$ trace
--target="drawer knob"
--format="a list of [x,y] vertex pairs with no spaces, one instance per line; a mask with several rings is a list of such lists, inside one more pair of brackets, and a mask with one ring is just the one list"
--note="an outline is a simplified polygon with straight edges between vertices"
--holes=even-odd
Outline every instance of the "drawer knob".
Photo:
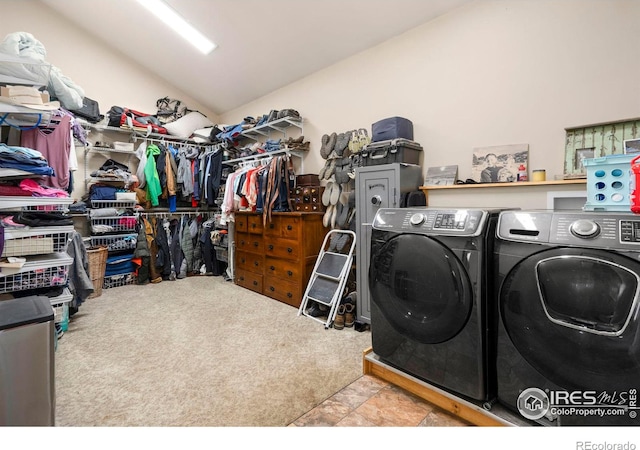
[[271,222],[269,226],[271,230],[272,229],[274,228],[274,224],[272,223]]
[[253,283],[254,286],[257,286],[258,284],[258,282],[254,280]]
[[292,230],[293,227],[290,225],[288,225],[287,228],[287,230],[290,230],[288,231]]
[[258,247],[259,245],[259,244],[257,241],[253,243],[254,247]]
[[252,225],[252,228],[256,229],[254,228],[256,228],[256,224],[254,222]]
[[270,270],[273,271],[275,270],[275,266],[270,266]]
[[259,262],[258,261],[254,261],[254,264],[256,267],[259,266]]
[[271,292],[274,292],[275,290],[276,289],[272,286],[269,287],[271,288],[269,288]]
[[293,249],[289,247],[288,246],[287,251],[288,253],[292,253]]
[[244,277],[242,276],[240,276],[239,279],[240,281],[244,281]]
[[287,271],[288,276],[291,276],[289,277],[293,276],[293,272],[289,270],[290,271]]
[[271,243],[268,248],[272,251],[274,248],[274,247]]
[[241,245],[244,245],[246,243],[244,242],[246,241],[242,240],[240,241]]
[[292,293],[288,292],[287,295],[288,298],[292,298],[293,297]]
[[243,263],[243,265],[246,261],[244,257],[242,258],[241,259],[241,263]]

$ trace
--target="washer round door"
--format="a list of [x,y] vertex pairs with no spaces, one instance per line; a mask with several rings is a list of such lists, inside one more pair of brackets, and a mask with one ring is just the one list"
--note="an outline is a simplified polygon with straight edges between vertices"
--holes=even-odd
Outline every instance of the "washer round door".
[[512,343],[522,357],[542,375],[559,386],[569,389],[597,389],[609,391],[634,387],[640,372],[640,343],[638,329],[638,304],[640,263],[622,255],[600,250],[562,248],[540,252],[520,262],[506,276],[500,289],[500,311],[502,323]]
[[468,321],[473,305],[473,294],[469,277],[462,263],[452,250],[428,236],[411,234],[401,234],[393,237],[380,246],[373,246],[369,270],[369,284],[371,300],[394,329],[400,334],[424,344],[434,344],[444,342],[456,336]]

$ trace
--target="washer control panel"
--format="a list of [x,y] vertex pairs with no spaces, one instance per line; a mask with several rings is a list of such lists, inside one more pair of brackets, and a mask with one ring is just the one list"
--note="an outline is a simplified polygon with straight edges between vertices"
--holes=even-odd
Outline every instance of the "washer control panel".
[[640,217],[636,216],[631,213],[581,212],[523,211],[505,211],[499,216],[497,235],[500,239],[514,241],[548,243],[589,248],[631,248],[635,250],[640,250]]
[[483,230],[488,212],[480,209],[458,209],[452,210],[424,208],[417,209],[405,208],[398,209],[382,208],[377,212],[373,222],[373,228],[377,229],[401,232],[410,232],[441,235],[464,236],[478,236]]
[[640,220],[620,220],[620,241],[623,243],[633,243],[640,244]]

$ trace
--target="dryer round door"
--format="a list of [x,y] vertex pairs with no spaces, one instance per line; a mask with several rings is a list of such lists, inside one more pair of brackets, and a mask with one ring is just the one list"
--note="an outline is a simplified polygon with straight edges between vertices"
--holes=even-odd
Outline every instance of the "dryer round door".
[[372,252],[369,271],[369,283],[371,300],[398,333],[425,344],[434,344],[446,341],[457,335],[467,322],[473,306],[473,295],[469,277],[462,263],[452,250],[433,239],[423,235],[401,234],[391,238]]
[[501,320],[510,339],[520,355],[543,376],[558,385],[568,389],[597,389],[601,390],[628,389],[633,387],[627,383],[640,377],[640,336],[638,332],[638,308],[640,263],[622,255],[602,250],[560,248],[540,252],[520,262],[506,276],[501,286],[499,296]]

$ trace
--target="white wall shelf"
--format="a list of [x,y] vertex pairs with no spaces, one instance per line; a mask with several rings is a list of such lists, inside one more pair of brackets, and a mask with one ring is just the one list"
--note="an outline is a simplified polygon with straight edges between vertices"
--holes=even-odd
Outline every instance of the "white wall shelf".
[[288,129],[293,127],[300,130],[302,133],[303,129],[303,119],[299,118],[285,117],[286,118],[279,119],[244,130],[240,134],[241,136],[258,141],[265,138],[270,139],[273,133],[276,132],[286,137]]

